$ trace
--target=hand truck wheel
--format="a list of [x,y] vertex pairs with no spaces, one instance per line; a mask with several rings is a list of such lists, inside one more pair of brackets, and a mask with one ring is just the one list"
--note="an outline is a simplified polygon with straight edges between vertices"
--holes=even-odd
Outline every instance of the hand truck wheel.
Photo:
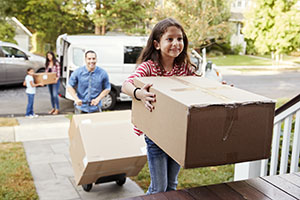
[[124,177],[116,181],[116,184],[120,186],[123,186],[121,185],[125,184],[126,180],[126,177]]
[[88,192],[92,189],[93,185],[94,184],[83,184],[82,187],[84,191]]

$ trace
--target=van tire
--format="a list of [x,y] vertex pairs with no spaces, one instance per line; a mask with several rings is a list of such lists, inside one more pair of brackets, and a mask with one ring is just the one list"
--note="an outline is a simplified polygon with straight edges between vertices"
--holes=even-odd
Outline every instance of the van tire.
[[110,93],[102,99],[102,110],[113,110],[115,106],[116,102],[116,95],[115,91],[110,91]]

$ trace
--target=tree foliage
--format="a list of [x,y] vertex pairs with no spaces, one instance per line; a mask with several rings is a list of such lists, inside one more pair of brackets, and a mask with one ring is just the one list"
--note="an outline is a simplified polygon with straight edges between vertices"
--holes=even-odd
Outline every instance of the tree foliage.
[[0,41],[16,43],[15,39],[14,41],[15,32],[15,28],[10,24],[5,21],[0,19]]
[[300,46],[300,8],[296,4],[298,0],[254,0],[254,6],[246,15],[245,25],[243,31],[245,38],[249,39],[253,41],[254,45],[258,52],[263,54],[273,52],[278,55],[278,54],[291,52]]
[[147,20],[150,16],[150,13],[148,11],[154,7],[154,0],[134,0],[136,1],[130,0],[131,1],[125,0],[113,0],[115,1],[107,0],[91,0],[89,4],[94,4],[94,10],[91,17],[95,25],[95,33],[104,35],[108,31],[117,31],[130,34],[138,34],[138,33],[142,34],[146,32],[146,28]]
[[54,49],[56,39],[58,35],[65,33],[73,34],[75,33],[92,32],[92,28],[93,24],[90,20],[86,9],[86,5],[80,0],[1,0],[2,8],[0,8],[0,14],[6,16],[12,16],[16,17],[32,32],[38,32],[42,33],[44,42],[50,43]]
[[230,12],[230,1],[214,0],[169,0],[164,3],[161,7],[157,9],[155,14],[154,21],[158,21],[166,17],[173,17],[181,23],[185,30],[188,37],[191,42],[192,46],[197,47],[210,46],[213,42],[220,43],[228,40],[231,32],[231,27],[229,22]]

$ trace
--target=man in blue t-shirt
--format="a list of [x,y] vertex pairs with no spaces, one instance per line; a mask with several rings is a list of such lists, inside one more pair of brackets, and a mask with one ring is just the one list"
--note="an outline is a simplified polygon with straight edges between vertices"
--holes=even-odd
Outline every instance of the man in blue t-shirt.
[[101,68],[96,65],[97,60],[97,56],[95,52],[90,50],[85,53],[85,58],[86,66],[81,67],[77,69],[71,74],[68,85],[67,89],[75,101],[75,114],[97,112],[101,112],[101,100],[109,93],[111,89],[107,72]]

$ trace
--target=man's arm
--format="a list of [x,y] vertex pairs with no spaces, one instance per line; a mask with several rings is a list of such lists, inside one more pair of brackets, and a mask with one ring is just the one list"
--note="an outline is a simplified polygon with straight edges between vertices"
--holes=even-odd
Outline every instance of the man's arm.
[[75,104],[79,106],[83,105],[82,104],[82,100],[79,99],[77,95],[76,91],[72,86],[68,85],[67,88],[67,90],[70,94],[75,100]]
[[93,106],[97,106],[102,99],[110,92],[110,89],[105,89],[94,99],[92,99],[91,104]]

